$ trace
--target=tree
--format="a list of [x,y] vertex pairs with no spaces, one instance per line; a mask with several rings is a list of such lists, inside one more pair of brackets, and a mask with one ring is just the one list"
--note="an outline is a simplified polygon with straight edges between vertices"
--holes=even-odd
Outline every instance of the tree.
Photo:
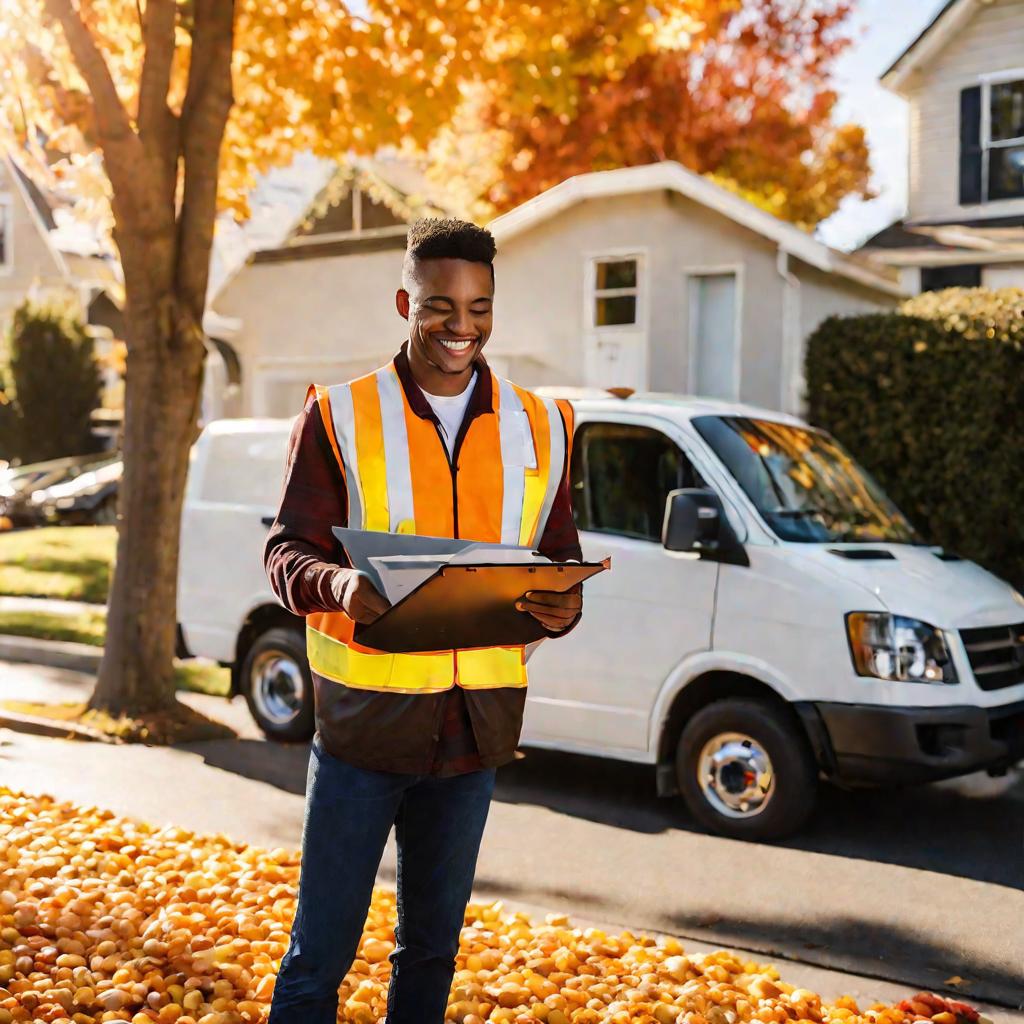
[[467,85],[477,83],[519,115],[539,103],[556,112],[570,109],[582,75],[617,74],[667,36],[696,49],[715,33],[738,0],[595,0],[524,5],[368,0],[356,13],[337,0],[7,0],[0,14],[0,107],[8,140],[35,173],[67,187],[96,215],[109,202],[111,234],[122,264],[126,297],[127,369],[123,475],[116,569],[109,602],[105,651],[91,707],[116,713],[165,710],[175,705],[172,666],[180,510],[190,443],[194,440],[205,351],[202,322],[215,215],[224,208],[243,216],[254,176],[303,149],[330,158],[406,141],[422,147],[457,114]]
[[100,404],[101,381],[92,339],[86,332],[80,312],[71,302],[53,296],[42,302],[27,300],[15,310],[9,330],[7,345],[9,368],[8,422],[5,429],[8,434],[11,454],[28,463],[95,451],[97,447],[91,428],[91,414]]
[[756,0],[720,22],[704,47],[679,46],[673,38],[638,56],[624,69],[585,69],[571,94],[569,111],[543,100],[532,110],[516,111],[479,89],[468,100],[462,121],[433,145],[433,171],[462,192],[466,206],[480,216],[510,209],[574,174],[672,159],[727,186],[775,215],[809,229],[834,212],[845,195],[868,196],[870,170],[864,132],[859,126],[833,123],[836,94],[828,85],[833,63],[850,41],[841,31],[849,6],[846,0]]

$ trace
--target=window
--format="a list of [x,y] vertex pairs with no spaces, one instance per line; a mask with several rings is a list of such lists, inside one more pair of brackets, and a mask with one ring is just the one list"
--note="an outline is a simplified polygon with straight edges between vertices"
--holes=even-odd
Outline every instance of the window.
[[594,265],[594,297],[593,322],[595,326],[631,325],[637,323],[638,297],[638,260],[634,258],[620,259],[598,259]]
[[653,429],[626,424],[592,423],[583,425],[575,436],[571,469],[574,513],[579,529],[660,542],[667,495],[676,488],[706,486],[685,455],[668,437]]
[[920,288],[921,292],[935,291],[953,287],[980,287],[982,283],[982,267],[978,265],[959,265],[955,266],[922,267],[921,272],[921,284]]
[[987,81],[960,91],[960,203],[965,205],[989,201],[1024,197],[1024,76],[1012,79]]

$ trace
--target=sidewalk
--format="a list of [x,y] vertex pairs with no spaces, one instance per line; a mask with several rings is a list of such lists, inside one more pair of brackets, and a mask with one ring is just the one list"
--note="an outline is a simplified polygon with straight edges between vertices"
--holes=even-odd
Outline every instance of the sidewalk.
[[93,613],[104,610],[105,606],[100,604],[49,598],[27,597],[0,595],[0,613],[39,613],[63,615],[75,615]]

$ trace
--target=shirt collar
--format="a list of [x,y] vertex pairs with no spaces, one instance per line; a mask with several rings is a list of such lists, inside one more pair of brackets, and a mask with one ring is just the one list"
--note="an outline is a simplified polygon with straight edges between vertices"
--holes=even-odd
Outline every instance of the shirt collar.
[[[413,377],[407,354],[408,341],[405,341],[394,358],[393,362],[407,401],[413,412],[421,418],[437,420],[433,410]],[[466,418],[494,412],[493,397],[492,376],[488,366],[482,355],[478,355],[472,364],[477,371],[475,386],[467,407]]]

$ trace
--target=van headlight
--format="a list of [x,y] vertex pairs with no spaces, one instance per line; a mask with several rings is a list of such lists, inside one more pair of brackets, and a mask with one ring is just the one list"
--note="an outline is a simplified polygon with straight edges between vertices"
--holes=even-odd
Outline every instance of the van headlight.
[[954,683],[958,681],[943,631],[916,619],[880,612],[852,612],[846,616],[848,637],[854,666],[859,675],[887,680],[926,683]]

